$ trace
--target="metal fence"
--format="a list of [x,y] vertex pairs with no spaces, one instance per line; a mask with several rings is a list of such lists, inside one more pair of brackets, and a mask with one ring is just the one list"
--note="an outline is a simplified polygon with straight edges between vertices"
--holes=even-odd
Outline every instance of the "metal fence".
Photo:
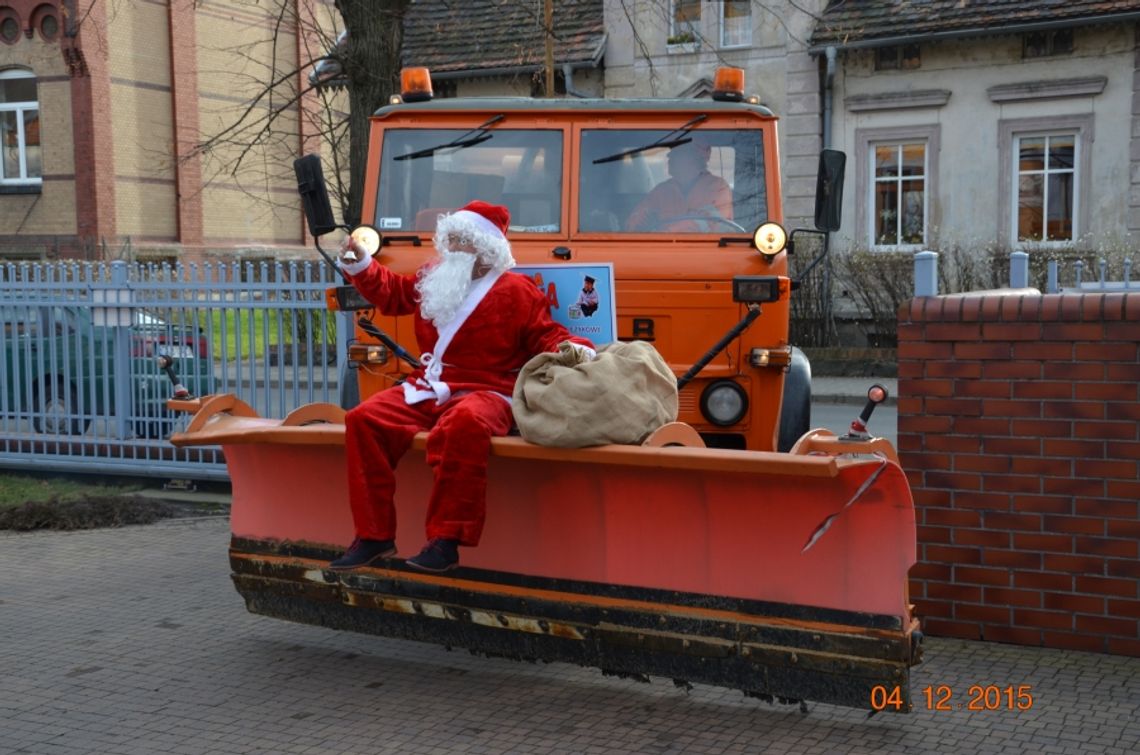
[[224,459],[218,448],[175,449],[166,438],[189,419],[171,412],[164,406],[175,386],[157,358],[167,356],[177,379],[193,394],[233,393],[267,417],[283,417],[295,407],[316,401],[339,403],[338,380],[352,324],[327,311],[323,291],[334,282],[329,268],[313,263],[255,263],[176,265],[116,262],[108,263],[9,263],[0,268],[0,468],[89,472],[197,479],[225,479]]
[[1071,265],[1073,286],[1063,288],[1060,284],[1061,266],[1058,260],[1050,260],[1048,264],[1047,281],[1047,293],[1058,293],[1063,290],[1078,291],[1117,291],[1140,290],[1140,281],[1131,282],[1132,258],[1127,258],[1122,261],[1122,279],[1118,281],[1108,279],[1108,261],[1101,257],[1097,264],[1097,278],[1093,280],[1084,280],[1085,264],[1082,260],[1074,260]]
[[[1108,280],[1108,262],[1102,258],[1097,263],[1098,277],[1094,280],[1084,280],[1085,263],[1079,259],[1072,261],[1064,268],[1060,260],[1050,259],[1047,263],[1046,293],[1090,291],[1117,291],[1140,290],[1140,281],[1131,282],[1132,261],[1129,257],[1122,262],[1123,279],[1118,281]],[[914,255],[915,296],[920,297],[938,295],[938,252],[922,251]],[[1010,289],[1027,289],[1030,284],[1030,258],[1027,252],[1013,251],[1009,257]],[[1069,273],[1066,277],[1072,281],[1071,285],[1061,286],[1062,271]]]

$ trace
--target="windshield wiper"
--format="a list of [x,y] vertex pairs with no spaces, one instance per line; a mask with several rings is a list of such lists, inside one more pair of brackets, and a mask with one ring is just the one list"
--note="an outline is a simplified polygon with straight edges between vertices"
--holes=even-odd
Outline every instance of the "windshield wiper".
[[473,146],[491,139],[493,135],[488,133],[491,126],[504,118],[506,114],[499,114],[489,119],[479,126],[465,133],[451,142],[415,151],[392,158],[397,161],[420,158],[433,155],[438,151],[446,149],[461,149]]
[[663,148],[672,148],[692,141],[691,137],[673,138],[679,134],[685,134],[692,130],[697,123],[707,119],[707,114],[700,114],[679,127],[666,134],[656,141],[650,144],[634,148],[593,160],[593,164],[601,164],[616,161],[628,156],[634,155],[654,149]]

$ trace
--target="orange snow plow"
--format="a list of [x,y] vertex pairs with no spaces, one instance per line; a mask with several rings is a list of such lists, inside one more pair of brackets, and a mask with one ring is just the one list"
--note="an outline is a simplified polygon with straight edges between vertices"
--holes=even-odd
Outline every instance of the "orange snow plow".
[[[641,446],[607,446],[573,450],[538,447],[514,436],[494,440],[487,502],[492,523],[479,547],[465,550],[463,567],[442,577],[409,570],[400,559],[347,574],[326,567],[354,538],[343,471],[343,410],[333,405],[307,405],[282,420],[262,419],[234,396],[220,395],[173,405],[196,412],[185,431],[172,437],[174,445],[222,445],[233,485],[231,564],[234,582],[252,612],[322,626],[432,642],[496,656],[577,663],[635,679],[653,676],[738,688],[748,695],[785,702],[810,700],[863,708],[909,709],[909,668],[921,659],[920,633],[907,597],[907,571],[915,561],[915,519],[908,484],[887,441],[837,437],[826,431],[809,432],[790,453],[733,451],[672,444],[700,440],[676,425],[665,427]],[[423,434],[398,472],[397,509],[405,522],[422,522],[432,475],[422,458]],[[402,554],[414,553],[421,536],[416,526],[405,526],[397,543]]]
[[[477,198],[509,206],[511,249],[522,269],[547,296],[553,318],[594,342],[649,340],[678,378],[679,421],[656,432],[643,444],[564,449],[533,445],[516,436],[493,439],[487,495],[487,523],[480,546],[463,549],[462,566],[441,576],[412,570],[397,558],[348,573],[326,568],[353,541],[344,444],[344,410],[410,375],[416,341],[410,317],[383,316],[348,285],[328,291],[328,305],[356,322],[340,372],[341,405],[307,405],[280,419],[263,418],[229,394],[170,403],[195,415],[173,444],[222,446],[233,485],[231,564],[235,584],[252,612],[315,625],[438,643],[495,656],[575,663],[642,680],[652,676],[724,686],[775,702],[819,701],[876,711],[910,710],[909,670],[921,658],[921,633],[907,593],[908,570],[916,561],[915,514],[908,483],[889,442],[868,436],[865,423],[885,392],[876,391],[846,437],[810,428],[811,378],[806,356],[790,342],[791,300],[801,281],[827,254],[828,233],[838,228],[844,156],[827,150],[821,154],[814,229],[784,230],[775,115],[718,74],[713,100],[431,99],[429,90],[408,91],[373,116],[362,211],[375,260],[407,275],[428,261],[437,217]],[[713,204],[661,222],[644,208],[671,170],[669,153],[687,144],[720,189]],[[432,478],[422,434],[397,471],[398,550],[408,557],[419,547]],[[318,158],[309,155],[294,163],[310,229],[315,238],[343,227],[332,217]],[[608,293],[597,313],[573,303],[586,274]],[[794,252],[811,257],[793,281],[787,258]]]

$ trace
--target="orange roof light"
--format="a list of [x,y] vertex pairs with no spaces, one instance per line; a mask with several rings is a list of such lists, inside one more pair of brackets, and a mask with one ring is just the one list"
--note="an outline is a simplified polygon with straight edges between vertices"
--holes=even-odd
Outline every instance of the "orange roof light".
[[719,101],[741,102],[744,97],[744,69],[729,67],[722,67],[717,69],[715,74],[712,98]]
[[401,69],[401,91],[404,102],[415,102],[431,100],[433,96],[429,69],[425,67],[410,67]]

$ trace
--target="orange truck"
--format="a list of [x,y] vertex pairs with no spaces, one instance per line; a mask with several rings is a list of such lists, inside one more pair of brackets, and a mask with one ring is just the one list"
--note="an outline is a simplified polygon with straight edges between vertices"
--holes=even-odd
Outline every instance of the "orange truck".
[[[650,341],[683,378],[714,345],[753,310],[761,314],[684,382],[678,419],[697,429],[709,447],[786,452],[810,426],[810,367],[802,352],[789,343],[788,255],[796,246],[820,250],[826,235],[822,230],[797,231],[790,240],[784,232],[775,117],[768,109],[744,98],[741,81],[727,80],[727,68],[713,100],[425,99],[426,72],[409,78],[405,100],[381,109],[373,117],[362,216],[385,237],[378,259],[399,273],[410,273],[429,259],[435,219],[475,198],[507,206],[511,213],[510,242],[521,268],[606,264],[612,265],[617,339]],[[356,351],[368,367],[358,371],[359,395],[366,396],[401,379],[409,368],[389,351]],[[817,225],[829,230],[837,226],[839,189],[833,172],[818,203]],[[414,348],[410,321],[374,316],[370,322],[399,343]],[[569,307],[578,291],[556,291],[551,304]],[[829,169],[843,157],[834,152],[823,160]],[[376,343],[375,337],[360,331],[359,344]],[[694,184],[685,197],[677,187]]]
[[[379,261],[406,274],[429,260],[435,219],[477,197],[509,207],[512,253],[573,327],[595,317],[606,338],[650,340],[679,377],[680,423],[638,445],[566,449],[535,446],[518,437],[494,438],[488,492],[488,524],[480,547],[466,550],[462,567],[445,575],[417,573],[395,559],[345,575],[324,568],[353,538],[344,465],[344,406],[306,405],[283,420],[261,418],[233,396],[211,396],[178,404],[195,414],[175,445],[221,444],[233,485],[231,560],[234,582],[251,611],[294,621],[433,642],[493,655],[578,663],[634,678],[662,677],[731,687],[774,702],[820,701],[874,710],[905,711],[910,708],[909,669],[921,659],[921,632],[906,590],[916,551],[913,500],[893,447],[865,432],[878,390],[847,436],[810,428],[810,373],[802,354],[789,343],[789,302],[798,287],[788,274],[787,255],[815,248],[811,266],[825,255],[827,233],[838,226],[842,154],[823,154],[814,230],[783,231],[775,115],[744,93],[741,71],[721,70],[711,101],[490,98],[432,99],[426,69],[405,72],[403,94],[372,117],[363,213]],[[347,286],[329,290],[330,307],[353,311],[359,326],[350,351],[357,380],[346,380],[345,406],[403,379],[415,344],[410,321],[378,315]],[[421,436],[398,470],[397,507],[404,522],[422,521],[431,481]],[[316,237],[337,230],[315,156],[295,166],[310,225]],[[598,308],[578,293],[582,271],[597,270]],[[418,528],[407,525],[396,540],[402,553],[415,552]]]

